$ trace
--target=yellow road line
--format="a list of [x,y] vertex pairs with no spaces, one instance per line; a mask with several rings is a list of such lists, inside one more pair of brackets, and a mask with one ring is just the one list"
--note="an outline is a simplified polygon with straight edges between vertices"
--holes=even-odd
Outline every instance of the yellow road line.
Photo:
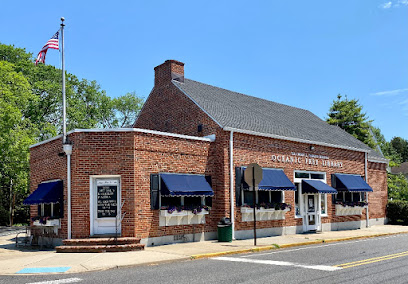
[[357,261],[335,265],[333,266],[344,268],[348,268],[363,265],[378,262],[391,259],[407,256],[408,256],[408,251],[406,251],[404,252],[398,253],[384,256],[371,258]]

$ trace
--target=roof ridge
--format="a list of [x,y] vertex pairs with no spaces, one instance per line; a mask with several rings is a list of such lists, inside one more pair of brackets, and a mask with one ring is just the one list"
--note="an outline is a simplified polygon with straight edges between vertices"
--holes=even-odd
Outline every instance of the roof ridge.
[[[197,83],[215,88],[229,92],[234,93],[248,97],[254,99],[262,101],[265,101],[269,103],[273,103],[279,105],[295,109],[297,109],[308,112],[312,114],[322,120],[323,120],[309,110],[281,103],[270,100],[265,99],[242,93],[230,90],[220,87],[212,85],[194,80],[186,78],[185,79],[185,80],[190,81]],[[183,83],[174,80],[172,80],[176,83]]]

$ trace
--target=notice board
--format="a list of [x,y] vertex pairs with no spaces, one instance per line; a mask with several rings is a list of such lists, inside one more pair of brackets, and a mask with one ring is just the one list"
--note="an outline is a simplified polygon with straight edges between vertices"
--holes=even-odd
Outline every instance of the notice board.
[[97,188],[97,218],[107,218],[116,217],[117,215],[117,200],[118,186],[116,185],[98,185]]

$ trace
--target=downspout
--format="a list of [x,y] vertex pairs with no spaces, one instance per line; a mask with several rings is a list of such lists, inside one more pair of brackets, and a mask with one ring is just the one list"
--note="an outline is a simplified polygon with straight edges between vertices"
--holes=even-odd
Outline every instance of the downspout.
[[[365,180],[367,184],[368,182],[368,154],[369,153],[365,152]],[[366,192],[366,199],[367,203],[366,210],[366,227],[369,227],[369,215],[368,196],[368,192]]]
[[235,224],[235,212],[234,207],[235,203],[234,196],[234,172],[233,153],[233,131],[231,131],[230,134],[230,160],[230,201],[231,211],[230,215],[232,226],[232,239],[235,240],[235,234],[234,230]]
[[68,239],[71,239],[71,230],[72,226],[71,215],[71,163],[72,145],[70,144],[64,144],[63,147],[64,151],[67,156],[67,206],[68,210],[67,215],[67,229]]

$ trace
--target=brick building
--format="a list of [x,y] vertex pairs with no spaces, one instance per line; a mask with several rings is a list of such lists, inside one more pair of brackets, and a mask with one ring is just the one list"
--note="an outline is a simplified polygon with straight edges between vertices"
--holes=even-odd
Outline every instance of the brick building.
[[[98,129],[75,130],[68,133],[68,137],[73,146],[71,167],[72,237],[77,238],[117,233],[122,236],[140,238],[149,245],[184,241],[194,241],[217,238],[217,222],[224,216],[232,218],[234,238],[251,238],[253,225],[253,203],[256,207],[258,236],[301,233],[307,231],[336,230],[384,223],[387,198],[387,160],[367,146],[338,127],[329,125],[308,111],[241,94],[190,80],[184,78],[184,63],[169,60],[155,68],[155,85],[132,129]],[[31,188],[34,192],[27,204],[41,204],[31,207],[31,216],[55,215],[56,229],[61,238],[67,238],[67,158],[61,154],[61,136],[48,140],[31,146]],[[263,179],[256,192],[254,202],[252,188],[243,181],[246,165],[256,162],[263,168]],[[63,201],[58,195],[35,199],[39,191],[57,192],[57,188],[63,193]]]

